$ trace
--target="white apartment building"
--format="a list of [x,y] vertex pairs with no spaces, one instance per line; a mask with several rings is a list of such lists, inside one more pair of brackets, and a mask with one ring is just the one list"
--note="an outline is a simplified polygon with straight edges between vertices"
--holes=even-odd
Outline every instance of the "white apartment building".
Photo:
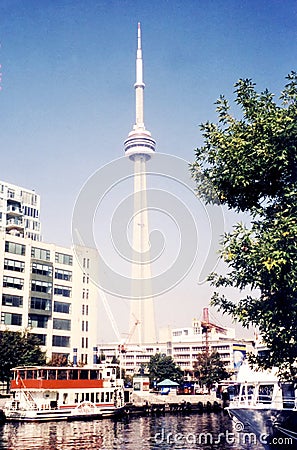
[[0,231],[3,231],[11,235],[23,237],[27,237],[35,241],[41,241],[40,209],[40,196],[33,190],[31,190],[2,181],[0,181]]
[[0,307],[1,317],[0,330],[20,331],[27,328],[39,338],[42,350],[46,352],[47,357],[54,360],[64,358],[84,363],[92,362],[93,347],[96,343],[97,329],[97,310],[98,292],[97,288],[90,278],[90,271],[95,272],[98,266],[97,251],[93,249],[78,246],[75,250],[51,244],[44,243],[2,231],[0,235],[0,289],[1,303]]

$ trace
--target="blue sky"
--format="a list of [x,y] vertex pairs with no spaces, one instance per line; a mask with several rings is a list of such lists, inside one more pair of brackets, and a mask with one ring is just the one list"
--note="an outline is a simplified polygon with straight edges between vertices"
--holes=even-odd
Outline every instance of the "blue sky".
[[[143,38],[145,93],[145,123],[157,142],[157,151],[178,156],[188,161],[194,160],[194,149],[202,143],[199,123],[215,119],[214,101],[223,93],[232,100],[233,85],[239,77],[254,79],[259,90],[267,88],[278,95],[285,83],[285,76],[296,67],[297,4],[295,0],[153,0],[145,1],[55,0],[0,0],[0,63],[2,67],[0,106],[1,179],[35,189],[41,196],[44,241],[67,245],[71,243],[70,229],[72,212],[75,200],[84,182],[98,168],[123,154],[123,143],[134,122],[134,92],[136,36],[137,22],[141,21]],[[180,320],[190,320],[194,313],[190,303],[191,313],[182,315]],[[168,320],[179,326],[179,320],[169,314]]]

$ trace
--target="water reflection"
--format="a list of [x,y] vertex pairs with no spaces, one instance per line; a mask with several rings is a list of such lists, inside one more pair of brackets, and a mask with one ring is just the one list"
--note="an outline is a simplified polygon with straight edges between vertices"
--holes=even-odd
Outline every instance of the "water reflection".
[[222,413],[218,414],[209,414],[183,416],[169,415],[162,417],[142,417],[119,421],[107,420],[84,422],[23,423],[17,424],[8,423],[0,427],[0,449],[7,450],[64,450],[71,449],[94,450],[107,450],[111,449],[126,450],[145,450],[149,449],[160,450],[179,449],[224,450],[228,449],[239,450],[264,450],[260,444],[248,441],[243,442],[234,429],[231,420]]

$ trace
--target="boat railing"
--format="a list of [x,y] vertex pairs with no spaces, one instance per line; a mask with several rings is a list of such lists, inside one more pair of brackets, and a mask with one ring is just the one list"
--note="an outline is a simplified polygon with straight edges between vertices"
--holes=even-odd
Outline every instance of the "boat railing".
[[268,395],[251,395],[253,394],[246,395],[242,394],[234,397],[230,403],[237,406],[245,406],[252,407],[260,406],[265,407],[263,406],[273,405],[274,408],[279,409],[286,409],[290,410],[293,409],[297,409],[297,398],[288,397],[278,398],[273,398]]
[[19,378],[19,382],[20,380],[22,390],[21,391],[25,400],[26,404],[27,405],[29,409],[34,409],[34,410],[38,409],[38,406],[35,401],[30,391],[29,390],[25,390],[27,389],[23,380],[20,376]]

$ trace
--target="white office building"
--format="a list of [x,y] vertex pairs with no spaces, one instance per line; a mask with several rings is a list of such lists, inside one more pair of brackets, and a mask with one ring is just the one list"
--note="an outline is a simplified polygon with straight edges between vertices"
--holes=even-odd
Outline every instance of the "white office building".
[[0,330],[23,331],[27,329],[38,337],[42,350],[45,351],[48,359],[57,362],[65,359],[84,364],[92,362],[93,348],[97,341],[97,314],[98,290],[90,275],[98,277],[98,257],[97,250],[84,247],[67,248],[41,242],[40,207],[40,196],[31,190],[0,181],[0,309],[1,315]]

